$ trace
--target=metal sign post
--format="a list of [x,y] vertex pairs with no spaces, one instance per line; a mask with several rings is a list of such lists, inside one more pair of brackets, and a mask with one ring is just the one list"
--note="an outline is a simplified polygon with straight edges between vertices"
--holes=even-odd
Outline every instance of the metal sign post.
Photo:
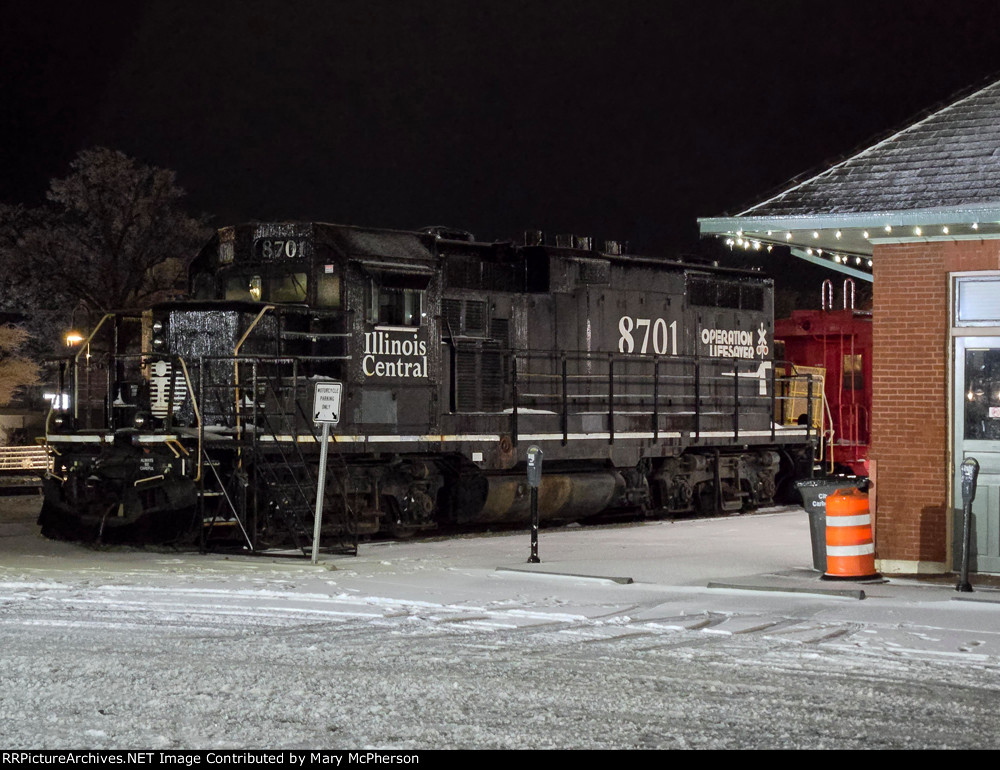
[[541,563],[538,554],[538,535],[539,525],[538,502],[538,488],[541,482],[543,452],[539,447],[532,445],[527,451],[527,468],[528,482],[531,489],[531,554],[527,563]]
[[327,464],[330,427],[339,423],[342,392],[342,383],[334,381],[321,381],[316,383],[313,411],[314,415],[314,423],[322,425],[320,457],[315,508],[311,563],[315,564],[318,560]]

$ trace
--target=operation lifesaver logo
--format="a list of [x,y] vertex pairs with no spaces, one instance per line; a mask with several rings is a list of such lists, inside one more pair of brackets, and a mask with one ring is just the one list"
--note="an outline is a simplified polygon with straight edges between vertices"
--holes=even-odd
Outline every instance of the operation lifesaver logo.
[[757,331],[757,339],[755,344],[753,332],[746,330],[711,328],[704,328],[701,332],[701,342],[708,347],[708,355],[714,357],[722,357],[752,359],[758,357],[763,358],[768,354],[767,333],[763,321]]
[[366,377],[393,378],[427,378],[427,341],[419,339],[418,330],[377,329],[373,331],[364,333],[364,344],[363,357],[361,362],[362,370]]

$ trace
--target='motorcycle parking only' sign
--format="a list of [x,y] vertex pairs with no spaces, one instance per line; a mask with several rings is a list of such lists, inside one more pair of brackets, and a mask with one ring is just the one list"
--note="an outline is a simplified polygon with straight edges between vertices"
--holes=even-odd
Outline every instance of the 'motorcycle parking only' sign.
[[335,381],[322,381],[316,383],[313,412],[315,424],[330,424],[335,425],[339,423],[340,418],[343,383]]

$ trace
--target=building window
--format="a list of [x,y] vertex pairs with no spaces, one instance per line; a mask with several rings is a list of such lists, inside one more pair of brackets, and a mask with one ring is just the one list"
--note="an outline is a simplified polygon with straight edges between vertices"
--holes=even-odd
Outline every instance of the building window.
[[965,412],[964,439],[969,440],[1000,440],[1000,349],[967,349],[965,356]]
[[990,276],[988,277],[967,277],[957,279],[956,289],[955,326],[1000,326],[1000,277]]

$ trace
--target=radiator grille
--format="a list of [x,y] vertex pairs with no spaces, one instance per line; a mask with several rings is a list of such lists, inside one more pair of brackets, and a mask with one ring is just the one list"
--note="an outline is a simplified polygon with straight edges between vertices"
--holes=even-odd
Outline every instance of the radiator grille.
[[461,412],[500,411],[503,406],[504,380],[502,351],[495,348],[476,345],[456,348],[454,373],[455,379],[455,410]]

